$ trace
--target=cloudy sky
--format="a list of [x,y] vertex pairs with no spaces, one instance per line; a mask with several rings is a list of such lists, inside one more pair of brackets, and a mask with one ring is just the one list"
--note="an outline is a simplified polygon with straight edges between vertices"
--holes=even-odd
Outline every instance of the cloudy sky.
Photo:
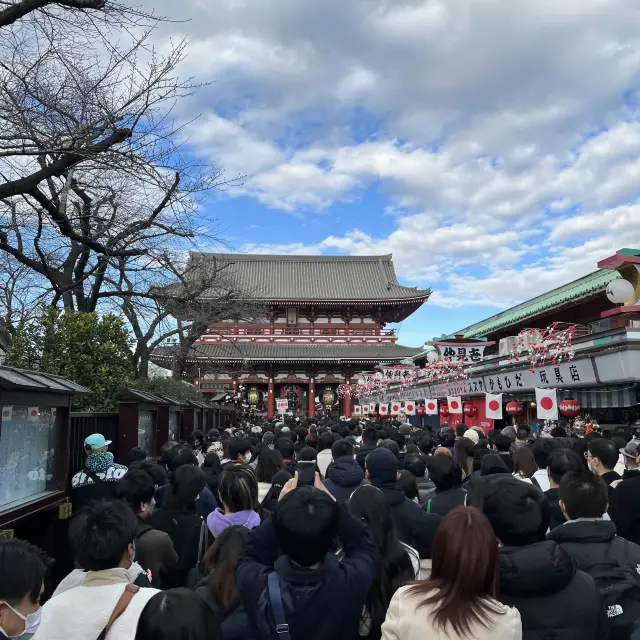
[[[182,71],[213,82],[197,94],[187,108],[203,115],[190,129],[191,152],[214,159],[229,177],[244,174],[243,184],[230,188],[207,206],[206,214],[236,250],[254,252],[348,254],[393,254],[401,283],[434,289],[431,301],[401,326],[400,341],[411,346],[462,327],[594,270],[597,261],[621,247],[640,247],[640,3],[633,0],[247,0],[181,0],[179,17],[189,20],[162,26],[162,39],[189,36],[189,56]],[[152,4],[175,18],[176,3],[161,0]]]

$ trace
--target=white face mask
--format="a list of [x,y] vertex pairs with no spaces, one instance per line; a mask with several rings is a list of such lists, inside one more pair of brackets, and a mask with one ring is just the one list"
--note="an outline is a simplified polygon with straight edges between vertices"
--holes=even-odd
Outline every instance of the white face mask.
[[0,632],[8,638],[20,638],[24,639],[29,638],[35,634],[40,624],[42,609],[40,608],[36,611],[26,616],[19,612],[6,602],[4,604],[18,617],[25,622],[25,628],[23,632],[15,636],[11,636],[0,626]]

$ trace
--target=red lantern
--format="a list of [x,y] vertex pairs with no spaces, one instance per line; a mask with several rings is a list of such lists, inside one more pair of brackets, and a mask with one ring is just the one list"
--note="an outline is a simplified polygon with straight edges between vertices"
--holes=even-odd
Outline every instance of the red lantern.
[[572,399],[564,399],[559,405],[559,411],[563,416],[570,417],[575,417],[579,414],[581,409],[580,405],[576,400]]
[[422,416],[426,414],[426,411],[424,406],[418,406],[417,409],[417,415],[418,415]]
[[440,415],[445,418],[449,416],[449,409],[448,405],[441,405],[440,408]]
[[506,413],[511,416],[518,416],[522,414],[523,410],[522,406],[519,402],[511,401],[506,406]]
[[469,417],[473,417],[477,414],[478,410],[477,406],[473,404],[465,404],[463,410],[465,415]]

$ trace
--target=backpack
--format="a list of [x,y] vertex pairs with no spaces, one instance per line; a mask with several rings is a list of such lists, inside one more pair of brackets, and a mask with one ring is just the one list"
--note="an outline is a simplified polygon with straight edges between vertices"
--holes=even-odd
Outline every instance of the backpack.
[[[612,637],[628,638],[632,640],[640,640],[640,575],[633,569],[622,565],[614,558],[609,559],[605,558],[602,562],[595,563],[585,566],[581,564],[580,569],[593,578],[604,603]],[[626,539],[624,543],[628,546]]]

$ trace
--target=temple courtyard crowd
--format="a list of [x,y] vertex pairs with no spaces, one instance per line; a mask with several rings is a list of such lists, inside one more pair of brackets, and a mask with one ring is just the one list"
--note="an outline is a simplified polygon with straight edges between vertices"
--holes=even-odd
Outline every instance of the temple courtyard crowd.
[[406,423],[285,418],[244,420],[221,431],[195,432],[190,442],[167,443],[156,459],[137,448],[130,451],[127,465],[116,464],[103,435],[94,433],[85,440],[86,462],[72,480],[73,517],[69,527],[69,543],[76,568],[51,590],[49,577],[53,560],[24,540],[0,541],[0,637],[42,640],[473,640],[630,640],[640,638],[640,444],[627,431],[574,437],[559,428],[535,440],[528,429],[510,427],[485,434],[479,429],[419,428]]

